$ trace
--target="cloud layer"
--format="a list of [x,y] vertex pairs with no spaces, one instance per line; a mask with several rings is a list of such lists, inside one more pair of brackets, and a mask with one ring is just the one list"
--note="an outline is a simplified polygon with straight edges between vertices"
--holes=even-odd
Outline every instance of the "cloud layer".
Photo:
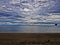
[[59,1],[55,0],[0,0],[0,23],[7,24],[18,23],[16,24],[20,23],[24,22],[22,23],[27,22],[57,22],[58,21],[59,23],[60,19],[58,18],[60,18],[60,14],[55,12],[60,12],[58,9],[59,9],[59,3],[58,5]]

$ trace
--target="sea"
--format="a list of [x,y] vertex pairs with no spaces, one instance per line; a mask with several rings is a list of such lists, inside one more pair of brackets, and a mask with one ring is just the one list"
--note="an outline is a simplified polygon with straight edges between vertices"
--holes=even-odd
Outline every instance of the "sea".
[[0,26],[0,33],[60,33],[60,25],[54,26],[56,25],[2,25],[4,26]]

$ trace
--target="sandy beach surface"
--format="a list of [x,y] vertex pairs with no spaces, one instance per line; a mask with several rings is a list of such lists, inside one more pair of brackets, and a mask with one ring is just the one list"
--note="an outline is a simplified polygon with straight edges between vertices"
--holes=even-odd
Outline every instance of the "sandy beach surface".
[[60,34],[56,33],[0,33],[0,45],[60,45]]

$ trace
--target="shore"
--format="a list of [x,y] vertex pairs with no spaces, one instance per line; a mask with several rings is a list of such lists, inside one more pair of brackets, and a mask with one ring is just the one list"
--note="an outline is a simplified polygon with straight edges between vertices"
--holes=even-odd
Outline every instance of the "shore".
[[60,34],[58,33],[0,33],[0,45],[60,45]]

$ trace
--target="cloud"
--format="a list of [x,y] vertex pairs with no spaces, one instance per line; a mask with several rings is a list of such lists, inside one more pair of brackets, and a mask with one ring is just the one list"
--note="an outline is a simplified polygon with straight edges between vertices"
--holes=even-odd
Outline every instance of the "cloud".
[[[55,6],[58,5],[56,4],[57,2],[53,0],[35,0],[33,2],[31,2],[32,0],[29,0],[29,1],[28,0],[10,0],[8,1],[9,0],[5,1],[5,0],[0,0],[0,12],[5,12],[4,14],[0,14],[0,15],[3,15],[3,16],[0,17],[0,18],[2,17],[2,21],[4,17],[5,17],[5,20],[7,20],[8,19],[8,21],[10,21],[10,22],[17,22],[18,24],[19,22],[48,22],[49,20],[51,23],[52,21],[60,21],[59,18],[60,18],[60,16],[59,15],[50,15],[50,13],[48,13],[54,11],[55,9],[53,10],[53,8],[55,8]],[[7,16],[4,16],[4,15],[6,15],[8,12],[11,16],[7,17]],[[19,17],[16,17],[16,16],[19,16]],[[5,13],[6,13],[6,14]],[[52,13],[53,14],[53,13]],[[54,20],[53,20],[54,19]]]

